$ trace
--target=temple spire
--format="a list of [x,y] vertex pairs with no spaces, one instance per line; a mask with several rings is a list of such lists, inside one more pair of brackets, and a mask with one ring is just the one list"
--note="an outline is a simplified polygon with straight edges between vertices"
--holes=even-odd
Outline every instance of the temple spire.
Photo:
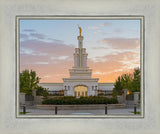
[[78,25],[79,31],[80,36],[79,34],[78,39],[79,55],[79,66],[81,69],[83,60],[82,54],[83,42],[83,36],[81,36],[82,30],[82,28]]
[[78,24],[79,31],[79,35],[77,39],[78,39],[78,45],[79,49],[83,48],[83,36],[81,35],[82,31],[82,29]]

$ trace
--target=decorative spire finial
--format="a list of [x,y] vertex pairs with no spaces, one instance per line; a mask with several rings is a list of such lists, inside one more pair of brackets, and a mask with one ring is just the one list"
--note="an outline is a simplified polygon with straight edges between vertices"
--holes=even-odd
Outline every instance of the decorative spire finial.
[[78,24],[79,32],[80,36],[81,36],[82,28],[81,30],[81,26],[80,28]]

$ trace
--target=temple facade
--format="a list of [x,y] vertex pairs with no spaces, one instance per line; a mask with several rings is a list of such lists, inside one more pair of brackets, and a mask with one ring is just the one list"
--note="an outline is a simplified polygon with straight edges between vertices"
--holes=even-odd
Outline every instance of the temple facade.
[[58,94],[66,96],[78,96],[76,97],[83,96],[96,96],[99,94],[111,94],[114,87],[113,83],[98,83],[99,78],[92,78],[92,69],[90,69],[87,65],[87,57],[88,55],[86,51],[86,48],[83,47],[83,41],[84,37],[81,34],[81,27],[80,29],[80,35],[77,37],[78,41],[78,48],[75,48],[74,57],[74,64],[72,68],[73,69],[69,69],[70,77],[68,78],[63,78],[63,83],[40,83],[39,85],[45,88],[47,88],[50,93],[54,94]]

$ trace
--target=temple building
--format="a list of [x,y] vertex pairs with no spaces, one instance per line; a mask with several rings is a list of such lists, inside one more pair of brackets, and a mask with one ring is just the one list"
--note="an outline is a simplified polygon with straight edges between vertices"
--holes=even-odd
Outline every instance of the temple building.
[[88,55],[86,51],[86,48],[83,47],[83,41],[84,37],[81,35],[81,27],[79,27],[79,33],[80,35],[77,37],[78,41],[78,48],[75,48],[74,57],[74,67],[73,65],[72,69],[69,69],[70,77],[68,78],[63,78],[63,83],[40,83],[39,85],[43,87],[48,89],[48,90],[51,94],[69,96],[77,96],[75,97],[84,96],[96,96],[102,94],[107,95],[112,94],[112,91],[114,87],[113,83],[98,83],[99,78],[92,78],[92,69],[90,69],[87,65],[87,57]]

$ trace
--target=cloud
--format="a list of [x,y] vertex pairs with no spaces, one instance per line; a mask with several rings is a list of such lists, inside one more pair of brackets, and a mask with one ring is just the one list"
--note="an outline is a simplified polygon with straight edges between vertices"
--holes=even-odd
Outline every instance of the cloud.
[[92,47],[92,49],[97,49],[95,50],[100,49],[108,49],[108,47],[106,45],[105,47],[101,46],[99,47]]
[[54,60],[58,60],[56,59],[61,60],[65,60],[70,56],[60,56],[58,57],[52,57],[49,59]]
[[[31,69],[36,71],[37,75],[41,78],[39,82],[62,82],[62,78],[69,77],[69,74],[68,69],[72,67],[73,65],[73,58],[74,46],[70,45],[64,44],[64,41],[55,39],[54,38],[50,38],[46,35],[38,33],[34,33],[37,31],[33,30],[27,30],[27,29],[22,32],[21,34],[20,39],[20,71],[27,69]],[[27,33],[24,32],[29,32]]]
[[[67,78],[69,77],[69,73],[68,69],[72,69],[74,59],[72,55],[74,51],[71,51],[68,57],[67,56],[63,56],[64,54],[57,56],[52,55],[52,61],[50,55],[45,56],[29,55],[24,54],[20,56],[20,58],[21,68],[20,66],[21,71],[25,69],[30,69],[35,70],[40,78],[42,78],[40,82],[63,82],[61,78]],[[96,57],[97,61],[91,60],[93,59],[88,59],[88,65],[92,70],[93,68],[92,76],[95,78],[100,78],[99,82],[114,82],[117,77],[122,74],[128,72],[132,72],[133,68],[139,66],[139,62],[140,62],[139,58],[139,54],[135,52],[123,52],[116,55],[112,54],[103,56],[102,57],[98,56]],[[50,75],[50,77],[43,77],[47,75]]]
[[26,49],[22,47],[21,49],[20,47],[20,54],[21,54],[34,55],[34,53],[32,49],[28,48]]
[[93,74],[95,74],[98,75],[96,74],[101,75],[106,75],[108,73],[106,72],[93,72]]
[[[140,57],[139,53],[133,52],[122,52],[124,53],[119,53],[116,55],[112,55],[112,54],[101,57],[96,56],[95,60],[89,59],[89,63],[94,69],[95,67],[96,72],[100,72],[102,71],[106,72],[107,69],[108,72],[120,69],[123,69],[134,68],[134,67],[139,65],[140,61]],[[98,68],[99,70],[99,71],[97,70]],[[129,63],[131,64],[128,64]]]
[[[23,33],[21,37],[20,46],[20,71],[21,71],[25,69],[30,69],[35,70],[40,78],[42,78],[41,81],[42,82],[62,82],[62,77],[69,77],[68,74],[68,69],[72,67],[73,65],[73,59],[72,55],[74,51],[74,46],[70,45],[64,44],[64,41],[55,39],[54,38],[50,38],[46,35],[38,33],[31,33],[34,31],[32,30],[27,31],[30,32],[29,34]],[[46,74],[50,73],[50,76]],[[23,39],[22,38],[22,37],[26,39],[25,40]],[[61,77],[60,75],[61,73]]]
[[138,57],[136,56],[139,56],[139,53],[135,52],[129,52],[125,51],[127,52],[120,52],[115,55],[116,54],[110,54],[105,56],[99,57],[97,55],[96,59],[97,61],[95,62],[99,62],[99,61],[101,62],[104,61],[102,62],[111,61],[113,62],[114,61],[121,62],[134,60]]
[[98,31],[93,32],[94,34],[101,33],[101,30],[96,30]]
[[47,62],[35,62],[35,64],[40,64],[45,65],[49,63]]
[[36,32],[36,30],[32,29],[25,29],[22,31],[27,32]]
[[72,54],[74,50],[74,47],[70,45],[55,43],[57,42],[48,42],[36,40],[26,40],[28,41],[24,41],[20,42],[21,49],[30,49],[35,53],[33,54],[38,55],[42,53],[47,53],[48,55],[55,56],[68,56]]
[[120,33],[124,32],[123,31],[122,29],[115,29],[114,32],[119,34]]
[[[35,33],[33,34],[31,30],[31,34],[25,34],[30,36],[28,37],[24,35],[21,36],[27,40],[22,40],[20,43],[20,70],[29,69],[35,70],[40,78],[43,78],[39,81],[42,82],[63,82],[61,78],[67,78],[69,77],[69,73],[68,69],[72,69],[74,59],[73,55],[74,51],[74,47],[71,45],[65,44],[64,41],[50,38],[47,37],[47,35],[39,34]],[[139,66],[140,60],[139,56],[140,54],[135,51],[134,53],[132,50],[139,47],[139,40],[137,39],[121,39],[105,38],[99,41],[104,44],[103,45],[102,47],[94,47],[96,48],[98,52],[98,48],[101,49],[112,49],[117,52],[115,53],[117,54],[112,53],[108,53],[108,55],[102,56],[96,56],[95,59],[88,59],[88,65],[92,70],[93,68],[93,73],[92,73],[94,78],[100,78],[99,82],[113,82],[118,76],[119,75],[126,72],[130,72],[134,69],[132,68]],[[50,39],[50,42],[46,41]],[[31,38],[34,37],[35,39]]]
[[54,41],[52,42],[63,44],[64,42],[64,41],[51,38],[47,38],[47,40]]
[[50,78],[52,76],[48,75],[44,75],[46,76],[43,76],[43,78]]
[[106,44],[109,46],[110,46],[115,49],[134,49],[140,46],[140,40],[137,38],[105,38],[101,40],[98,42]]
[[106,26],[107,27],[112,25],[112,23],[108,22],[100,24],[100,26]]
[[95,26],[89,26],[88,29],[99,29],[99,27]]
[[[70,45],[63,44],[62,41],[55,41],[50,42],[42,41],[34,39],[35,40],[25,40],[20,42],[20,71],[27,69],[31,69],[36,71],[39,77],[43,79],[40,80],[40,82],[62,82],[62,78],[69,77],[69,74],[68,69],[72,67],[73,65],[73,57],[74,47]],[[48,72],[50,73],[50,77],[47,77]]]
[[20,34],[20,39],[24,40],[28,40],[29,39],[29,35],[25,34]]
[[[25,55],[21,55],[20,58],[20,71],[27,69],[31,69],[37,72],[37,75],[41,78],[40,81],[41,82],[62,82],[62,78],[66,78],[70,76],[69,75],[68,69],[72,68],[73,64],[73,58],[72,56],[72,60],[57,60],[59,59],[52,60],[47,56],[39,56]],[[48,74],[51,77],[47,77]]]
[[20,39],[27,40],[36,39],[37,40],[41,40],[39,41],[43,40],[53,42],[60,43],[64,43],[64,41],[60,40],[59,40],[52,38],[47,37],[47,35],[39,33],[37,33],[37,31],[33,29],[25,29],[25,31],[24,29],[22,33],[21,31],[20,38]]
[[45,39],[46,36],[43,34],[35,33],[31,33],[30,36],[38,39]]

